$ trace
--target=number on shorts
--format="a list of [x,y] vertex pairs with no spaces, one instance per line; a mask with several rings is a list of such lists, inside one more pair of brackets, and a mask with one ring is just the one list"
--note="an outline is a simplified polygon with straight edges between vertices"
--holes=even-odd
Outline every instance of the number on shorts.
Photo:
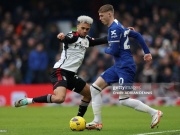
[[121,76],[121,78],[119,78],[119,85],[123,85],[124,84],[124,80]]

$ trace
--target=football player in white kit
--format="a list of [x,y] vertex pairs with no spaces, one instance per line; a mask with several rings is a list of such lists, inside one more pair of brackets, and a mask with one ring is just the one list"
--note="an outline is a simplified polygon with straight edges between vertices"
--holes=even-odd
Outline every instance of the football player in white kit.
[[18,100],[15,103],[15,107],[18,107],[34,103],[56,103],[60,104],[64,102],[66,95],[66,90],[68,89],[78,93],[82,95],[83,97],[79,106],[78,114],[76,115],[83,117],[91,100],[90,87],[86,82],[76,75],[78,69],[81,65],[84,58],[85,54],[87,48],[96,45],[98,45],[107,43],[107,37],[94,39],[95,38],[92,38],[87,35],[90,29],[93,22],[93,20],[91,17],[82,15],[84,16],[79,16],[77,19],[78,24],[77,25],[77,31],[71,32],[69,32],[66,36],[62,33],[58,34],[57,36],[63,44],[63,51],[62,51],[60,60],[56,62],[53,68],[50,78],[53,85],[54,94],[49,94],[38,97],[30,98],[26,98]]

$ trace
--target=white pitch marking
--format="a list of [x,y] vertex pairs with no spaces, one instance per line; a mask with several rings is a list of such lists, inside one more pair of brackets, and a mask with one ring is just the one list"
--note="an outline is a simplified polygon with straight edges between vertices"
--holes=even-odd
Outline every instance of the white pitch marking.
[[165,133],[172,132],[176,132],[180,131],[180,130],[166,130],[168,131],[156,132],[145,133],[137,134],[134,135],[144,135],[157,134]]

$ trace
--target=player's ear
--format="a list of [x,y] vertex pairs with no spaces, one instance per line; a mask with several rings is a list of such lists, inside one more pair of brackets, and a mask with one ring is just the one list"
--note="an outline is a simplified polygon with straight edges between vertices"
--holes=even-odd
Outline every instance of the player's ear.
[[111,17],[111,12],[108,12],[108,16]]
[[79,28],[79,23],[77,26],[77,31]]

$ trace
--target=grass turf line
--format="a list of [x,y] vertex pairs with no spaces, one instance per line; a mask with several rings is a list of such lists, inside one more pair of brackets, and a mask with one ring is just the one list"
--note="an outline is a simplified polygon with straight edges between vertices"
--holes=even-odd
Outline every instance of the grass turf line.
[[[119,106],[105,106],[102,108],[103,126],[103,130],[101,131],[90,130],[90,131],[86,130],[79,132],[74,132],[70,130],[69,125],[69,120],[77,114],[78,106],[72,107],[67,107],[58,106],[54,107],[24,107],[20,108],[8,107],[0,107],[0,135],[59,135],[102,135],[100,134],[107,135],[129,135],[145,133],[158,132],[166,131],[171,130],[180,130],[179,123],[180,125],[180,117],[179,113],[180,111],[180,107],[154,107],[163,111],[164,115],[162,118],[160,125],[159,123],[159,128],[150,129],[151,118],[149,114],[144,113],[136,111],[130,108]],[[92,109],[90,106],[85,116],[86,122],[91,122],[93,118]],[[180,132],[170,133],[173,135],[180,135]],[[170,135],[164,132],[163,135]]]

